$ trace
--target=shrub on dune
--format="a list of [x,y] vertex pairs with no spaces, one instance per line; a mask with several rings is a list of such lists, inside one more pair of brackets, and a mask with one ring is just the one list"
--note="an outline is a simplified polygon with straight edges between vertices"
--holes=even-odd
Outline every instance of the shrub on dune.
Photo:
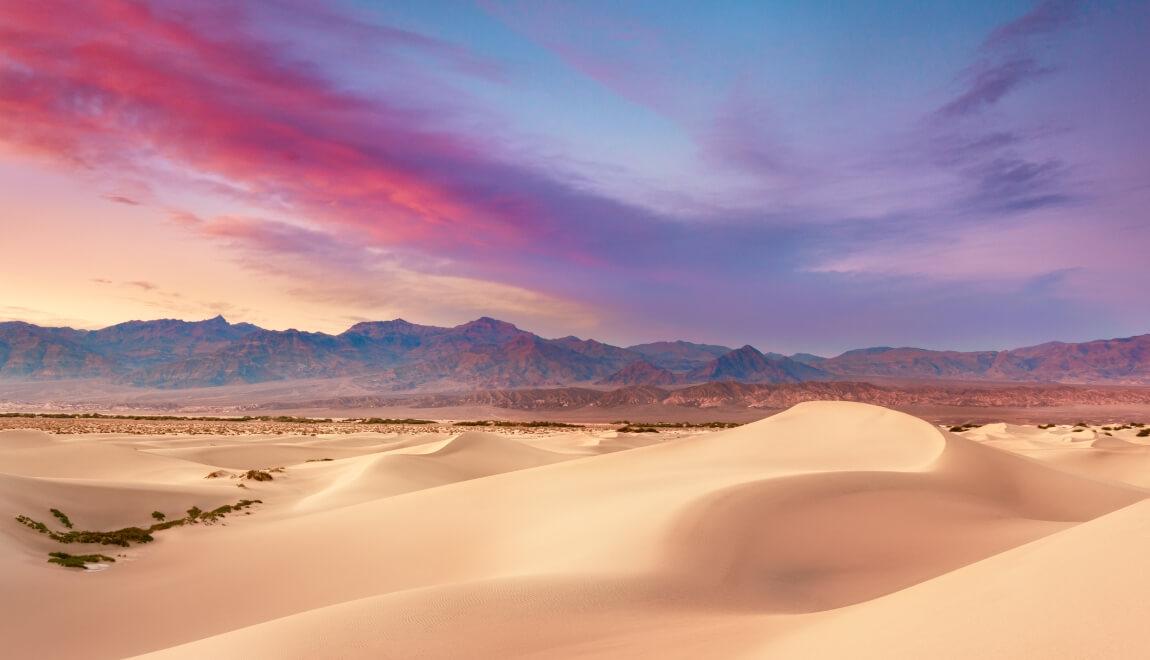
[[55,563],[65,567],[85,569],[88,563],[115,562],[114,558],[102,554],[74,555],[62,552],[53,552],[49,554],[49,563]]

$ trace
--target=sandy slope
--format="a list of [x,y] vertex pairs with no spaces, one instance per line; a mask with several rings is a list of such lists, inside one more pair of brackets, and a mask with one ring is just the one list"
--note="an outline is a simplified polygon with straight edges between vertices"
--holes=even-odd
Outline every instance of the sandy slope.
[[[15,523],[0,528],[0,632],[17,655],[112,657],[152,651],[159,657],[505,657],[509,656],[834,657],[849,655],[940,657],[966,648],[987,657],[1050,656],[1062,648],[1083,650],[1096,633],[1070,619],[1089,616],[1060,581],[1070,579],[1107,621],[1097,633],[1129,635],[1103,649],[1134,649],[1138,628],[1127,626],[1135,596],[1101,548],[1129,543],[1120,556],[1141,567],[1137,549],[1150,543],[1142,518],[1144,491],[1080,467],[1073,472],[992,446],[1003,443],[1077,450],[1089,444],[1021,428],[986,429],[980,438],[962,438],[900,413],[859,403],[807,403],[748,426],[653,444],[611,434],[532,437],[469,432],[455,437],[385,437],[340,445],[309,437],[296,442],[207,439],[164,449],[161,440],[84,439],[69,445],[50,437],[0,433],[0,474],[14,454],[20,476],[0,476],[0,511],[35,512],[59,505],[87,525],[106,509],[150,511],[159,497],[182,501],[259,496],[267,504],[222,526],[173,529],[104,572],[90,574],[43,564],[47,541]],[[276,480],[238,489],[233,479],[202,479],[206,469],[289,464]],[[1023,618],[1027,636],[1003,622],[982,626],[988,594],[1001,598],[1000,615]],[[1102,445],[1094,452],[1141,451]],[[1059,630],[1032,612],[1048,611]],[[93,479],[76,479],[89,463]],[[36,475],[35,452],[47,457]]]

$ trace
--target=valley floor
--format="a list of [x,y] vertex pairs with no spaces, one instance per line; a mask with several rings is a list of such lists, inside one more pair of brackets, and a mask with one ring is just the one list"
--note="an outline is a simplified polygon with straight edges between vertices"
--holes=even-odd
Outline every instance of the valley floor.
[[[176,433],[0,431],[0,633],[5,657],[309,658],[320,657],[408,658],[505,657],[1049,658],[1144,657],[1150,652],[1145,603],[1150,584],[1150,433],[1121,417],[1106,425],[1034,427],[996,422],[955,432],[903,413],[861,403],[810,402],[735,429],[628,434],[608,428],[477,431],[444,426],[349,432],[265,428],[243,434],[188,430]],[[60,542],[69,532],[157,526],[155,512],[173,525],[152,531],[153,542],[123,546]],[[88,556],[84,570],[47,562],[52,551]],[[44,524],[44,532],[14,519],[22,515]]]

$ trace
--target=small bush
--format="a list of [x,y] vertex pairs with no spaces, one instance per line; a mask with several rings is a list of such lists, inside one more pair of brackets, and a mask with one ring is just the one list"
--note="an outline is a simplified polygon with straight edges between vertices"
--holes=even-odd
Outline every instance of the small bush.
[[151,513],[151,517],[156,520],[161,522],[165,520],[166,516],[165,514],[159,511],[154,511]]
[[1136,435],[1136,437],[1150,437],[1150,428],[1146,428],[1148,429],[1143,429],[1139,431]]
[[267,471],[251,469],[247,471],[242,477],[242,478],[255,481],[271,481],[275,478]]

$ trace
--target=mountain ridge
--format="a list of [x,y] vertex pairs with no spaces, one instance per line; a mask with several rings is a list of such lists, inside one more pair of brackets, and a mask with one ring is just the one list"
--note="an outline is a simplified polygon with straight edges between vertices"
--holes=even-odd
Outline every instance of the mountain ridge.
[[39,380],[94,378],[145,388],[172,389],[349,376],[358,377],[380,390],[529,388],[592,385],[675,387],[723,381],[764,384],[895,379],[1048,383],[1150,384],[1150,334],[1082,342],[1052,342],[1001,351],[953,351],[898,347],[874,347],[850,350],[831,358],[802,353],[789,356],[763,351],[749,345],[737,348],[675,340],[622,347],[572,336],[549,339],[487,316],[452,327],[421,325],[402,320],[358,322],[339,334],[294,330],[270,330],[217,317],[200,321],[174,320],[130,321],[95,330],[45,327],[21,321],[0,322],[0,378]]

